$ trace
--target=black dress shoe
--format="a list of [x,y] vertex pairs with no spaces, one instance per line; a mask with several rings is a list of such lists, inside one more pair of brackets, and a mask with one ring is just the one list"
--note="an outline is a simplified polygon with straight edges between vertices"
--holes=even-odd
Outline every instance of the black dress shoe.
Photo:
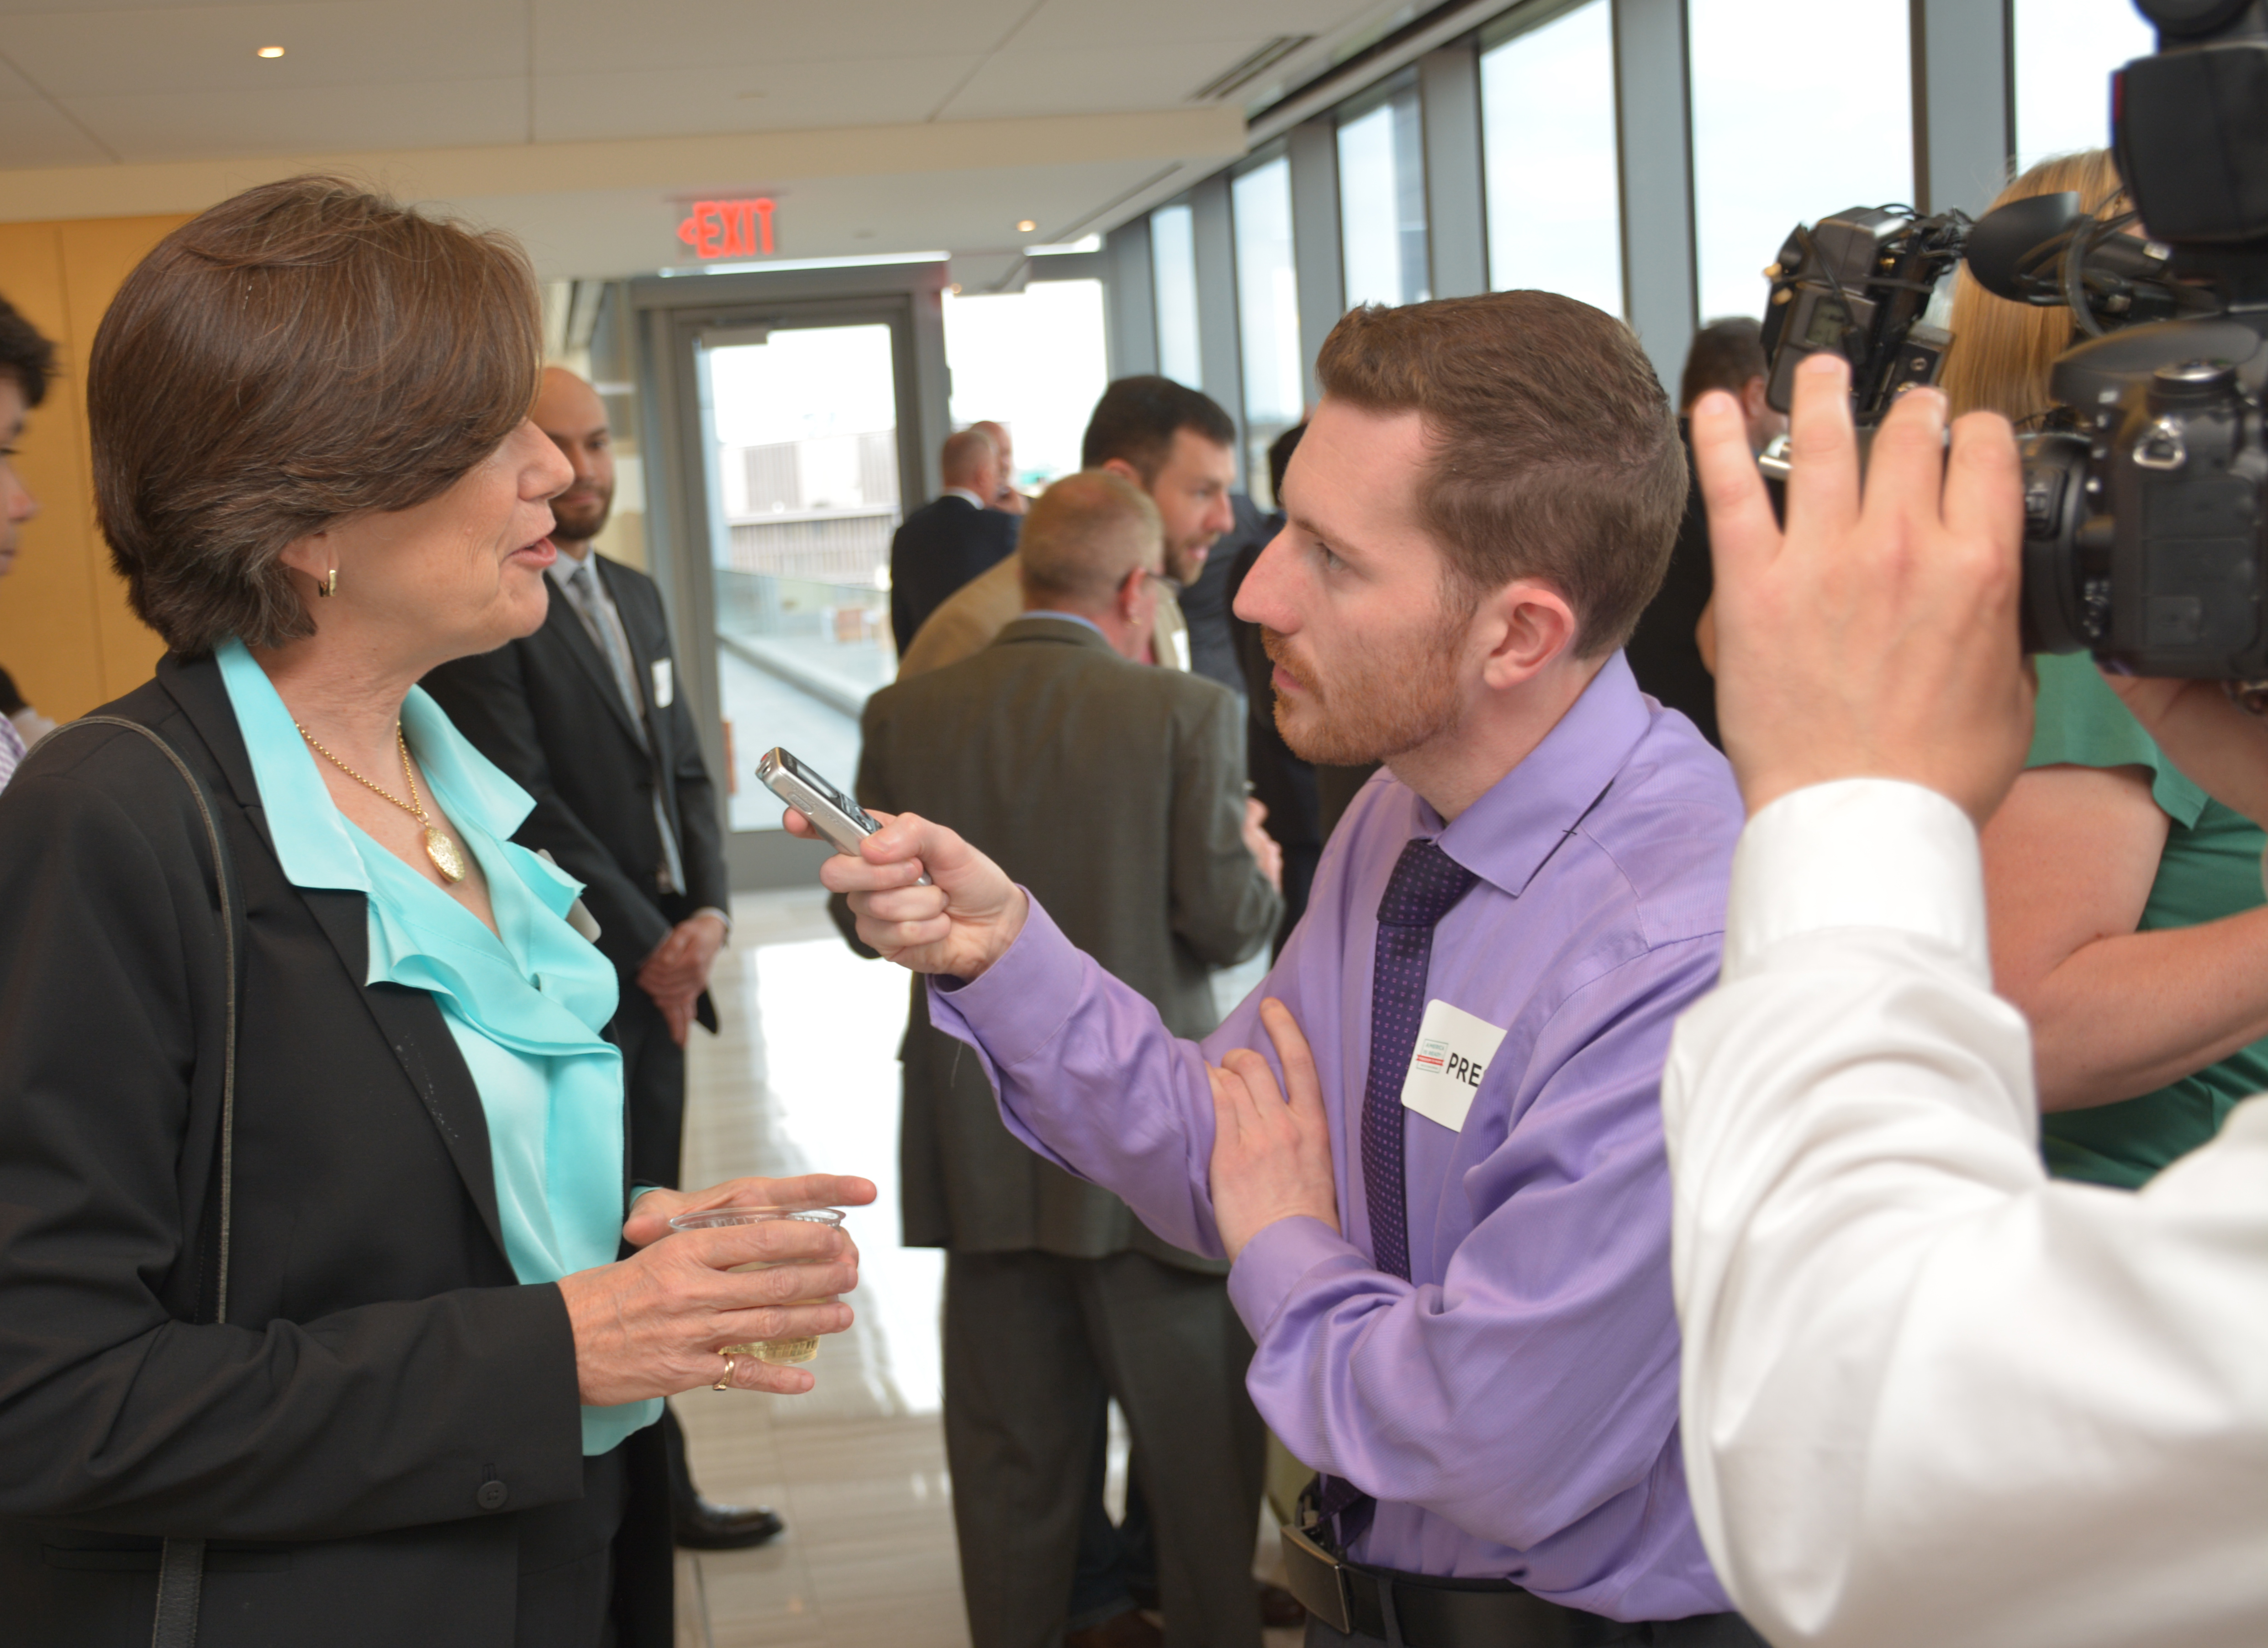
[[762,1506],[746,1507],[721,1505],[696,1497],[688,1504],[680,1502],[674,1506],[673,1519],[676,1546],[695,1550],[725,1550],[755,1548],[782,1533],[784,1524],[775,1511]]

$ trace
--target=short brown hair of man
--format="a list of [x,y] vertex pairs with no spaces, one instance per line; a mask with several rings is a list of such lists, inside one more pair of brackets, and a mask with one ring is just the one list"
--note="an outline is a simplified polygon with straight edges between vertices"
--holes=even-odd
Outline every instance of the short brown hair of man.
[[1062,606],[1065,610],[1091,611],[1107,606],[1130,573],[1138,569],[1157,571],[1163,563],[1163,523],[1155,504],[1142,490],[1116,474],[1088,468],[1058,479],[1030,505],[1020,533],[1017,553],[1021,582],[1027,603]]
[[304,176],[247,189],[172,232],[128,276],[99,325],[88,366],[89,420],[98,516],[135,610],[179,654],[199,655],[230,636],[268,646],[312,633],[311,618],[277,558],[291,542],[358,514],[405,511],[439,496],[495,449],[530,411],[541,379],[543,338],[537,291],[525,255],[511,239],[429,217],[334,177]]
[[1635,336],[1624,323],[1587,305],[1551,292],[1513,291],[1392,307],[1360,306],[1345,315],[1323,342],[1317,372],[1325,396],[1376,413],[1418,412],[1431,456],[1420,495],[1420,512],[1467,604],[1520,578],[1543,579],[1568,600],[1579,623],[1572,656],[1591,658],[1622,645],[1662,582],[1687,502],[1687,462],[1667,395]]
[[1175,436],[1184,428],[1219,446],[1233,447],[1237,439],[1235,424],[1226,411],[1209,396],[1160,375],[1136,375],[1110,381],[1092,413],[1082,438],[1082,467],[1093,470],[1116,459],[1133,468],[1146,486],[1153,483],[1171,456]]
[[1714,388],[1740,395],[1750,381],[1769,376],[1769,364],[1761,342],[1761,323],[1750,317],[1730,317],[1708,322],[1694,335],[1680,378],[1678,405],[1681,413],[1687,412],[1702,394]]

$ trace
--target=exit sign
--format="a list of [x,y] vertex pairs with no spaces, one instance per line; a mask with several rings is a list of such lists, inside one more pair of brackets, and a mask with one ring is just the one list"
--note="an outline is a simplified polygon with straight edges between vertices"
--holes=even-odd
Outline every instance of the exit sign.
[[688,216],[677,227],[677,235],[701,261],[770,254],[776,251],[773,222],[776,202],[769,197],[694,202]]

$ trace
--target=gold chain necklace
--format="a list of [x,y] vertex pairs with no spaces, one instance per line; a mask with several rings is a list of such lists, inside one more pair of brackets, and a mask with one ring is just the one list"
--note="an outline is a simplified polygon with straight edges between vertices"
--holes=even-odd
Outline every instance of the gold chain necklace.
[[411,799],[406,803],[357,772],[318,741],[303,724],[293,724],[312,747],[351,778],[394,806],[412,814],[423,828],[425,854],[451,885],[461,881],[467,874],[466,864],[454,842],[432,824],[420,797],[406,741],[399,722],[396,726],[397,745]]

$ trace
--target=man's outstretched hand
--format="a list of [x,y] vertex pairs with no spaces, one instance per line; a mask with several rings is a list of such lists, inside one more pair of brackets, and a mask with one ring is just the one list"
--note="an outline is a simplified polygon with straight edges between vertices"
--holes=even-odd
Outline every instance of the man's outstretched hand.
[[1776,524],[1735,399],[1715,391],[1696,402],[1690,425],[1713,548],[1719,725],[1751,814],[1799,787],[1859,776],[1907,780],[1945,793],[1980,824],[1995,810],[2019,771],[2030,736],[2034,683],[2020,651],[2017,616],[2022,513],[2020,460],[2007,423],[1990,413],[1959,419],[1945,450],[1946,400],[1933,388],[1905,394],[1875,431],[1861,501],[1859,456],[1849,408],[1847,363],[1824,350],[1808,358],[1795,374],[1786,530]]
[[1260,1016],[1284,1068],[1288,1102],[1264,1057],[1248,1048],[1229,1051],[1220,1067],[1207,1066],[1215,1107],[1216,1134],[1210,1166],[1210,1184],[1215,1221],[1228,1257],[1233,1261],[1256,1232],[1286,1217],[1312,1217],[1337,1231],[1336,1188],[1328,1126],[1318,1074],[1308,1045],[1288,1009],[1272,997],[1263,1003]]
[[[996,864],[950,830],[910,813],[891,814],[869,811],[884,828],[862,840],[860,857],[836,853],[821,866],[821,881],[831,891],[847,894],[860,941],[909,970],[973,981],[999,958],[1021,931],[1028,907],[1027,896]],[[817,832],[802,815],[790,809],[784,818],[790,834],[817,839]],[[926,873],[934,885],[915,885]]]

